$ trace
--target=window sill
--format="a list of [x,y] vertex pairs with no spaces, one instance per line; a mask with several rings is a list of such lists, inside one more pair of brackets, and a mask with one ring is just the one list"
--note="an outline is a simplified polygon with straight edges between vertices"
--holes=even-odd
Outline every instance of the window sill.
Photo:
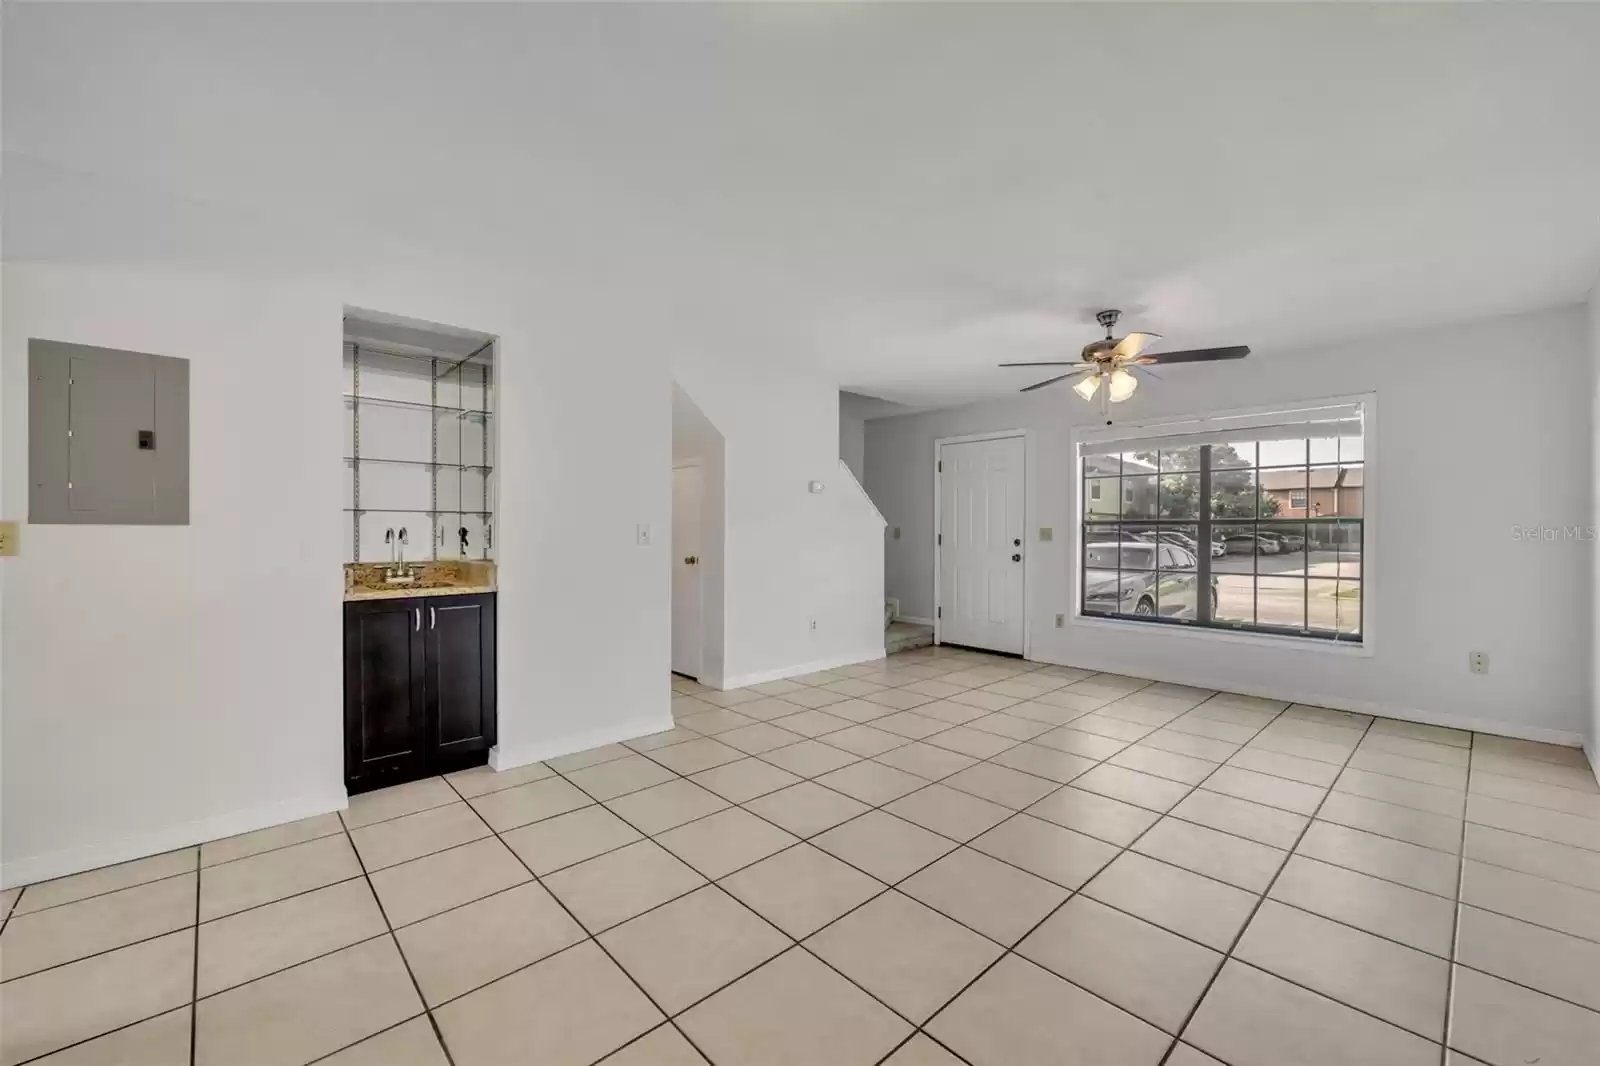
[[1075,627],[1124,631],[1154,632],[1184,638],[1223,642],[1238,645],[1247,645],[1369,659],[1373,653],[1370,637],[1358,643],[1245,631],[1237,631],[1189,625],[1142,622],[1077,613],[1068,617],[1070,624]]

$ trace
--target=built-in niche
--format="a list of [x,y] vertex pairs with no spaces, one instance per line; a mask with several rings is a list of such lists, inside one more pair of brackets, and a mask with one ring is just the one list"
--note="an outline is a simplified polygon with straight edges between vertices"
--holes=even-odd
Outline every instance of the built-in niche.
[[343,344],[346,559],[351,562],[387,562],[397,551],[394,542],[404,535],[406,560],[494,559],[495,439],[494,336],[374,312],[346,309]]

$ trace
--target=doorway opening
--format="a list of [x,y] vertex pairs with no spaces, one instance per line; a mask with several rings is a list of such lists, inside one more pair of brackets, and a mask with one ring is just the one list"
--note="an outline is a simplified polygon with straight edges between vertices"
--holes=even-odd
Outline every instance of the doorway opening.
[[673,414],[671,564],[672,611],[671,671],[712,688],[720,688],[723,680],[723,635],[724,443],[722,435],[684,390],[674,383],[672,401]]

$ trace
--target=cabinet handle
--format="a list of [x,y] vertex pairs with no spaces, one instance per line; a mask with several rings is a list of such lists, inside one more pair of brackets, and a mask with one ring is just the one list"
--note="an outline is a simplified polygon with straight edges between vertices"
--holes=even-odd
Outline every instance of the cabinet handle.
[[421,626],[421,611],[420,607],[414,608],[415,614],[415,631],[420,632]]
[[434,607],[430,606],[429,611],[429,626],[430,630],[436,628],[436,612]]

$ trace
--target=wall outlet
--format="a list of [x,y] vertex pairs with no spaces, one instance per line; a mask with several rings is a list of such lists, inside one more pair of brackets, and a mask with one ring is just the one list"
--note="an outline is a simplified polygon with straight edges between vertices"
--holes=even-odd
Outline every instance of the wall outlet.
[[1469,652],[1469,671],[1475,674],[1486,675],[1489,671],[1489,657],[1487,652],[1479,651]]
[[636,545],[643,547],[651,546],[652,542],[652,532],[650,524],[646,523],[641,523],[636,528]]
[[817,621],[814,617],[809,620],[809,630],[813,633],[817,631]]
[[892,539],[897,540],[901,539],[901,527],[896,526],[892,528]]
[[1057,613],[1055,616],[1055,628],[1060,629],[1064,628],[1065,620],[1065,615],[1061,613]]

